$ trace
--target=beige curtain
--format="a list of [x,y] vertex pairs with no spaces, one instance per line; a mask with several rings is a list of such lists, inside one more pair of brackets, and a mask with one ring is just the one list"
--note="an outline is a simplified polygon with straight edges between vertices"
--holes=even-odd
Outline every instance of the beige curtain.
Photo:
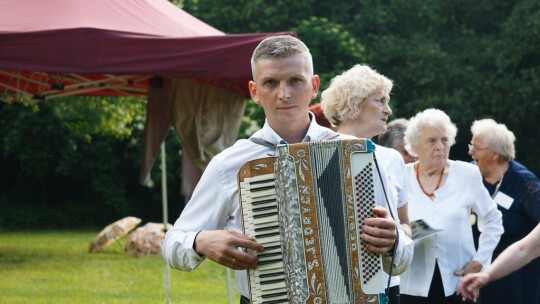
[[183,162],[182,194],[189,198],[200,176],[198,172],[185,170],[203,170],[210,160],[217,154],[233,144],[237,138],[243,116],[245,104],[245,96],[222,88],[207,85],[185,78],[172,78],[168,88],[168,99],[172,124],[182,141],[183,153]]
[[161,87],[158,88],[150,86],[148,89],[147,98],[147,115],[145,124],[145,128],[143,152],[141,162],[139,181],[142,185],[146,181],[160,148],[161,144],[165,138],[171,126],[170,116],[168,114],[168,104],[166,98],[167,94],[165,89]]

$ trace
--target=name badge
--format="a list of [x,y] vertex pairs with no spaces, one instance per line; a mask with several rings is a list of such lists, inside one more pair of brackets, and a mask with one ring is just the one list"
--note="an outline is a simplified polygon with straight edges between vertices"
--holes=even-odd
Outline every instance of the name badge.
[[509,209],[512,205],[514,201],[515,200],[511,197],[500,191],[499,191],[495,197],[494,200],[498,205],[506,209]]

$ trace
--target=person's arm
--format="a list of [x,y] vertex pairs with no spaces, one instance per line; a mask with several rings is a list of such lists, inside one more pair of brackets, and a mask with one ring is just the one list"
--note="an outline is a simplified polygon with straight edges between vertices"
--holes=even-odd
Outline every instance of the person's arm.
[[410,222],[408,214],[408,203],[397,209],[398,211],[398,217],[402,228],[404,232],[408,237],[412,237],[412,232],[410,224]]
[[[478,168],[473,165],[467,164],[466,171],[464,170],[463,179],[468,182],[471,193],[470,199],[474,201],[472,209],[477,215],[479,228],[481,232],[479,240],[478,250],[471,260],[466,263],[462,269],[454,271],[454,275],[459,276],[463,276],[472,273],[480,272],[483,268],[487,268],[491,261],[492,254],[504,230],[502,224],[502,215],[482,183],[482,177]],[[470,222],[470,218],[468,215],[465,221]]]
[[190,271],[198,267],[204,259],[208,258],[222,265],[236,269],[241,269],[250,267],[256,262],[256,258],[237,249],[240,247],[262,250],[262,246],[256,243],[253,239],[235,231],[222,230],[231,216],[234,216],[235,204],[234,200],[239,198],[231,194],[230,187],[236,187],[234,172],[222,172],[220,164],[224,162],[219,154],[209,163],[190,200],[172,229],[167,231],[163,245],[163,256],[171,268]]
[[411,197],[411,186],[410,182],[407,177],[405,165],[404,161],[399,161],[399,174],[397,178],[399,179],[398,184],[399,185],[398,190],[398,202],[397,206],[398,216],[401,226],[405,234],[410,238],[412,237],[412,230],[410,225],[410,221],[408,213],[408,202]]
[[[475,167],[473,167],[472,176],[469,177],[463,176],[468,179],[469,191],[471,191],[471,198],[469,198],[475,202],[472,206],[472,211],[476,212],[478,225],[480,232],[480,234],[477,251],[473,257],[472,260],[480,263],[482,267],[478,267],[477,271],[487,268],[491,262],[493,252],[499,241],[504,229],[502,223],[502,214],[498,209],[496,204],[492,199],[482,183],[482,177],[479,170]],[[471,219],[467,216],[467,223]],[[462,274],[468,274],[467,270]]]
[[[373,210],[376,217],[366,219],[365,224],[362,228],[362,233],[361,237],[362,241],[366,243],[367,249],[383,256],[383,264],[385,273],[389,273],[392,266],[392,275],[398,275],[404,272],[408,267],[412,261],[414,246],[413,242],[394,221],[390,216],[387,210],[383,207],[377,206]],[[395,255],[391,256],[393,252]],[[391,263],[393,259],[393,265]]]
[[486,271],[491,281],[497,280],[519,269],[530,262],[532,260],[540,256],[540,224],[538,224],[534,230],[521,240],[515,243],[502,252],[495,261],[490,268]]
[[538,224],[535,229],[524,238],[510,246],[500,254],[487,271],[480,273],[466,275],[460,282],[458,286],[458,292],[464,299],[468,299],[476,301],[478,294],[478,289],[493,281],[497,280],[519,269],[527,264],[532,260],[540,256],[540,224]]

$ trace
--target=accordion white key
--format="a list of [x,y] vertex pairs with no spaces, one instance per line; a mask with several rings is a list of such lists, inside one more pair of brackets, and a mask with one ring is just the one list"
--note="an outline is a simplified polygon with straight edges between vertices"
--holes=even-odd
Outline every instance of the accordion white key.
[[244,233],[253,237],[266,248],[263,253],[249,252],[259,256],[259,264],[256,269],[248,271],[250,284],[251,302],[257,304],[296,303],[387,303],[387,298],[384,293],[384,279],[381,257],[368,251],[360,240],[361,228],[365,219],[373,216],[372,209],[375,205],[375,170],[373,158],[374,144],[368,139],[347,139],[284,145],[277,146],[277,157],[262,158],[248,162],[240,169],[238,174]]

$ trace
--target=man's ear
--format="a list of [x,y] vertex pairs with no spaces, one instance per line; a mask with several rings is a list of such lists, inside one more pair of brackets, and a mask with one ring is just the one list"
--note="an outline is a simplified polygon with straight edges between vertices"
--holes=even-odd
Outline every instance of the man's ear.
[[320,79],[318,75],[314,75],[312,78],[312,99],[314,99],[317,97],[319,89],[320,83]]
[[260,103],[259,100],[257,93],[257,87],[255,82],[254,81],[250,81],[248,85],[249,86],[249,90],[251,97],[256,104],[258,104]]

